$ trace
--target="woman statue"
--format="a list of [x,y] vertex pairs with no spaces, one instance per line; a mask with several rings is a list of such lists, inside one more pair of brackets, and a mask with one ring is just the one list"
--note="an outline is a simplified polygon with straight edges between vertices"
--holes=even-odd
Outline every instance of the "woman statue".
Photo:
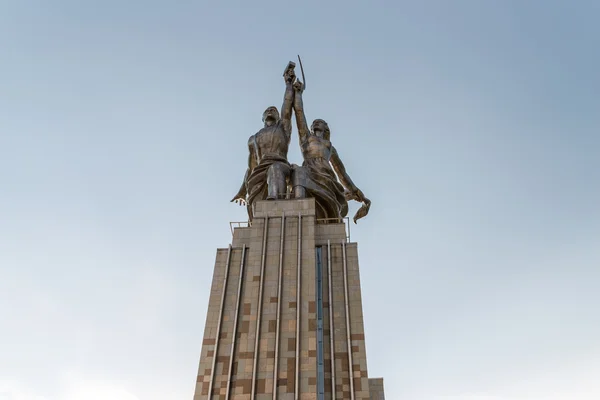
[[[292,182],[294,199],[312,197],[316,199],[317,219],[325,219],[330,222],[340,222],[348,213],[348,200],[354,200],[364,203],[353,218],[354,222],[367,215],[371,202],[355,185],[348,175],[342,162],[335,148],[330,142],[330,130],[328,125],[323,119],[315,119],[309,129],[303,107],[302,95],[304,88],[303,83],[298,80],[294,83],[295,96],[293,106],[297,123],[300,146],[304,161],[301,167],[295,165],[292,175]],[[342,183],[338,182],[337,176]]]

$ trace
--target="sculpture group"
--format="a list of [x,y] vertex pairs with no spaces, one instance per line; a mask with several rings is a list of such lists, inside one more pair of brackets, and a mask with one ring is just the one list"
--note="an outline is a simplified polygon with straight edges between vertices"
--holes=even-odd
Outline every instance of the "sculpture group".
[[[348,200],[355,200],[363,204],[353,218],[354,222],[367,215],[371,202],[353,182],[348,175],[335,147],[331,144],[329,127],[323,119],[315,119],[309,129],[304,111],[302,95],[306,85],[295,77],[295,63],[289,62],[283,74],[286,87],[280,115],[276,107],[272,106],[265,110],[262,118],[264,127],[248,139],[248,167],[239,191],[231,201],[247,206],[250,222],[252,218],[252,203],[263,200],[315,198],[318,218],[329,222],[341,221],[348,213]],[[304,160],[302,166],[290,165],[287,156],[292,133],[292,111],[294,112],[297,125],[300,147]]]

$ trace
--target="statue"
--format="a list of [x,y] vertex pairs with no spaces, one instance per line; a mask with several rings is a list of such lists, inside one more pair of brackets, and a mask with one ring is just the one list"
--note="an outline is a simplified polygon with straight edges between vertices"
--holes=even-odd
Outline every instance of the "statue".
[[[249,154],[247,170],[242,184],[238,192],[231,201],[242,205],[246,204],[250,222],[253,218],[252,206],[255,201],[286,198],[290,195],[297,199],[310,197],[315,198],[317,218],[329,221],[339,221],[348,214],[348,200],[354,200],[364,203],[353,218],[354,222],[368,214],[371,202],[355,185],[349,176],[335,148],[330,141],[330,128],[323,119],[315,119],[309,130],[304,112],[302,94],[306,86],[301,60],[298,56],[304,82],[297,80],[294,71],[296,63],[289,62],[283,74],[286,86],[280,119],[278,109],[273,106],[267,108],[263,114],[264,127],[248,139]],[[291,136],[291,123],[292,109],[294,110],[297,123],[300,146],[304,160],[302,166],[290,166],[287,157]]]
[[[304,110],[302,96],[305,86],[301,81],[297,80],[293,85],[295,94],[293,106],[297,124],[300,146],[304,161],[302,166],[293,165],[292,178],[293,194],[294,198],[315,197],[317,212],[317,218],[336,219],[343,219],[348,213],[348,200],[354,200],[364,203],[353,218],[354,222],[368,214],[371,202],[353,182],[347,173],[338,153],[330,140],[330,129],[326,122],[321,119],[314,120],[309,130]],[[337,181],[338,176],[341,183]]]
[[267,108],[263,114],[264,127],[258,132],[250,137],[248,141],[249,156],[248,161],[248,167],[242,184],[238,192],[231,201],[243,205],[247,205],[249,220],[252,221],[252,204],[259,200],[273,200],[285,197],[291,172],[291,167],[287,159],[287,155],[292,131],[291,121],[294,92],[293,84],[296,78],[294,70],[296,64],[290,61],[284,72],[284,77],[286,88],[280,117],[276,107],[272,106]]

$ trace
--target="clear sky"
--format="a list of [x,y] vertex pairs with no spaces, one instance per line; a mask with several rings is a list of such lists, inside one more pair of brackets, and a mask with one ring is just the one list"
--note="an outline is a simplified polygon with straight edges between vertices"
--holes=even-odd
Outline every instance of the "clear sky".
[[[0,400],[165,400],[192,399],[216,249],[230,243],[229,222],[246,220],[245,210],[229,202],[241,183],[247,163],[247,138],[261,127],[261,114],[268,105],[281,106],[284,89],[282,74],[287,63],[301,53],[307,76],[305,103],[308,119],[323,118],[329,122],[334,143],[352,178],[373,202],[369,216],[352,227],[352,240],[359,243],[369,374],[384,377],[388,400],[596,400],[600,398],[600,72],[600,5],[598,1],[447,0],[378,2],[166,1],[1,0],[0,6]],[[302,162],[295,129],[289,161]]]

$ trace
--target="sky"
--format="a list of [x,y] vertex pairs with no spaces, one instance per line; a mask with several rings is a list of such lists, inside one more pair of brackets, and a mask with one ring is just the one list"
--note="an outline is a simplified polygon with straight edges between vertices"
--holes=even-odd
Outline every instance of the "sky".
[[[231,243],[229,221],[245,221],[246,210],[229,202],[241,184],[247,162],[247,138],[262,127],[261,116],[267,105],[281,106],[284,89],[282,74],[287,62],[301,56],[308,81],[304,99],[307,119],[323,118],[330,124],[332,140],[355,183],[373,202],[369,215],[351,228],[351,239],[359,244],[369,376],[383,377],[388,400],[597,400],[600,396],[600,105],[599,2],[595,1],[437,0],[381,2],[165,1],[0,0],[0,400],[149,400],[192,399],[216,251]],[[288,154],[291,163],[302,162],[294,137]]]

